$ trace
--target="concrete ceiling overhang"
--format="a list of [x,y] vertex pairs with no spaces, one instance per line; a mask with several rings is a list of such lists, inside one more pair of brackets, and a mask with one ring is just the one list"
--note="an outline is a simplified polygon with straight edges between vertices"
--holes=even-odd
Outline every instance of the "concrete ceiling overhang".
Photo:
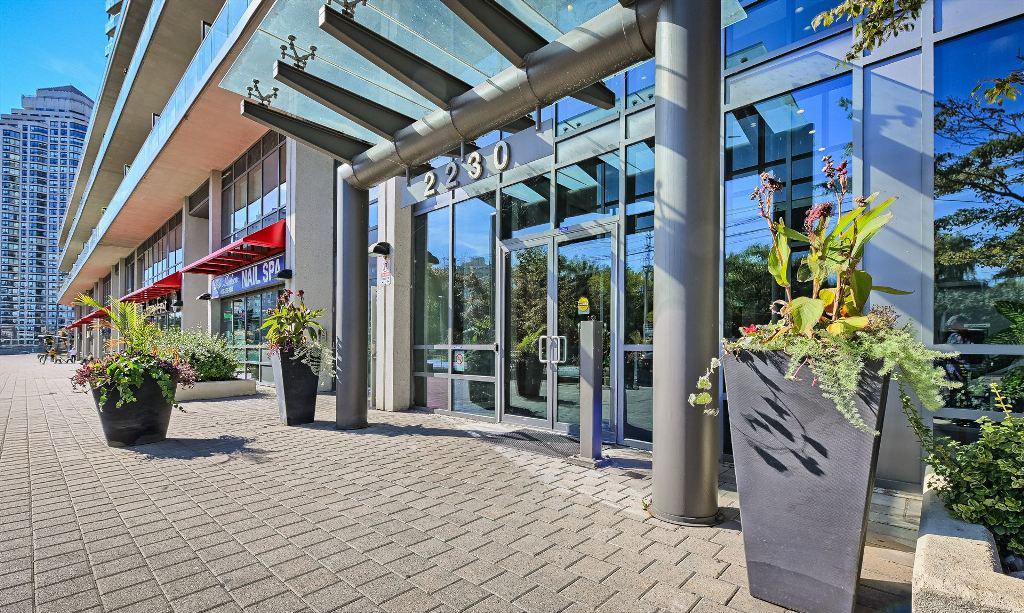
[[[68,222],[70,226],[64,234],[71,234],[59,265],[62,270],[69,270],[103,213],[104,209],[124,178],[124,165],[131,164],[153,127],[153,115],[163,109],[202,42],[203,22],[212,23],[223,6],[223,0],[165,0],[147,45],[141,50],[144,54],[119,114],[109,119],[106,131],[110,134],[106,148],[97,150],[90,173],[96,173],[84,202],[78,201],[81,209],[76,223],[72,216]],[[88,175],[82,179],[88,181]]]
[[142,29],[151,5],[152,0],[130,0],[121,13],[120,23],[114,46],[107,63],[100,91],[94,104],[92,116],[89,123],[85,148],[76,172],[76,179],[60,232],[59,243],[63,244],[71,227],[89,176],[91,173],[97,152],[106,130]]
[[59,299],[60,304],[70,304],[78,294],[90,290],[96,281],[110,273],[110,267],[148,238],[172,215],[182,210],[184,199],[209,178],[211,170],[225,168],[266,132],[265,128],[241,116],[238,110],[241,97],[218,86],[225,73],[268,10],[272,2],[264,1],[254,14],[226,56],[203,86],[190,107],[116,216],[103,237]]

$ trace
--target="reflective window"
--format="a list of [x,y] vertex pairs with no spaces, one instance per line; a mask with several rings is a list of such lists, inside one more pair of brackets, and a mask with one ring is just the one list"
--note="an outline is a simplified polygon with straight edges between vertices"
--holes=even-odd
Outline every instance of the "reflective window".
[[946,408],[954,408],[996,411],[991,383],[998,383],[1001,394],[1008,399],[1014,411],[1024,412],[1024,356],[1014,355],[971,355],[963,354],[942,364],[949,378],[961,384],[959,388],[946,391],[944,399]]
[[610,109],[603,109],[571,97],[565,97],[556,103],[557,135],[564,135],[609,117],[615,116],[618,112],[619,100],[623,97],[624,77],[621,73],[604,79],[604,84],[615,93],[616,105]]
[[[811,25],[814,17],[824,11],[834,8],[837,0],[765,0],[745,9],[747,14],[746,18],[726,28],[725,35],[726,54],[724,67],[731,68],[761,57],[790,44],[811,36],[815,31]],[[819,27],[817,32],[836,30],[844,26],[846,20],[841,20],[826,28]]]
[[448,305],[450,250],[449,238],[450,208],[443,208],[414,218],[413,252],[414,284],[415,299],[413,341],[417,345],[440,344],[448,343]]
[[626,351],[625,355],[623,375],[625,404],[624,409],[624,438],[628,439],[652,442],[653,412],[653,351]]
[[275,288],[264,291],[220,300],[221,331],[230,346],[234,348],[239,359],[242,363],[239,376],[250,379],[257,379],[263,382],[272,382],[273,378],[269,355],[265,340],[265,331],[261,327],[268,311],[276,307],[280,289]]
[[653,212],[644,215],[630,216],[627,220],[626,236],[625,309],[625,344],[649,344],[653,342],[653,324],[654,286],[653,282],[654,260],[654,251]]
[[1024,98],[994,106],[984,102],[983,91],[971,96],[976,86],[986,87],[985,79],[1005,75],[1021,67],[1020,50],[1024,48],[1024,19],[1018,19],[935,46],[934,173],[935,308],[934,325],[936,343],[1024,344]]
[[[770,281],[766,264],[770,238],[767,226],[750,194],[758,184],[758,174],[769,171],[784,183],[785,188],[776,195],[775,216],[784,218],[788,227],[802,227],[804,216],[815,198],[825,196],[821,157],[829,154],[838,162],[852,156],[851,78],[843,76],[747,106],[726,114],[725,191],[725,308],[724,333],[730,337],[738,335],[738,328],[753,323],[768,323],[771,318],[769,307],[778,290]],[[798,245],[793,245],[793,258],[798,261],[804,254]]]
[[628,146],[626,152],[626,202],[627,214],[632,214],[653,211],[654,183],[654,139],[650,139]]
[[486,344],[495,342],[494,316],[495,312],[494,294],[495,290],[495,224],[496,220],[495,197],[493,193],[458,203],[454,206],[453,319],[452,344]]
[[269,132],[230,167],[222,172],[222,243],[227,244],[269,225],[285,217],[287,201],[286,168],[286,150],[284,137],[274,132]]
[[625,105],[627,109],[654,101],[655,67],[655,60],[648,60],[626,71],[626,100]]
[[501,213],[502,217],[501,230],[503,239],[524,236],[550,228],[550,176],[545,174],[502,188]]
[[619,200],[619,156],[617,152],[610,152],[600,156],[556,170],[556,222],[559,227],[571,225],[617,213]]
[[138,247],[136,253],[136,259],[141,269],[141,286],[149,285],[181,269],[183,262],[182,231],[181,227],[182,215],[180,211],[174,215],[159,229]]

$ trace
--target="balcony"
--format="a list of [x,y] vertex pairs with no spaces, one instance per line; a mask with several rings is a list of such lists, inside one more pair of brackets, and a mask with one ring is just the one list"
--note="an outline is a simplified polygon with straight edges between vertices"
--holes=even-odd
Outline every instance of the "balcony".
[[[66,294],[99,244],[109,227],[150,167],[155,158],[176,128],[202,88],[209,80],[210,75],[240,33],[235,30],[245,19],[256,0],[227,0],[164,107],[159,113],[160,118],[154,126],[138,151],[123,179],[110,199],[99,221],[84,245],[61,288],[61,297]],[[155,18],[153,25],[147,24],[139,40],[147,38],[155,24]],[[129,69],[129,77],[138,70],[138,60],[134,59]],[[96,175],[97,164],[84,193],[88,194]],[[150,18],[159,14],[163,1],[150,12]],[[79,207],[74,224],[76,225],[84,207]],[[119,100],[115,115],[123,105],[123,100]],[[122,90],[122,97],[130,88],[127,84]],[[72,230],[65,248],[69,247]]]

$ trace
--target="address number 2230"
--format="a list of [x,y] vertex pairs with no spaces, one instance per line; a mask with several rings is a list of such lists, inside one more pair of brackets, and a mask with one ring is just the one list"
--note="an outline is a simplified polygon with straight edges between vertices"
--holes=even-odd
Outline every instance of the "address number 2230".
[[[454,160],[443,167],[443,182],[438,186],[438,177],[436,171],[430,171],[424,174],[423,179],[425,187],[423,197],[428,197],[436,195],[439,187],[446,190],[455,189],[459,184],[459,162]],[[501,172],[507,169],[510,164],[510,147],[507,141],[501,140],[496,143],[490,157],[491,164],[495,172]],[[473,151],[466,156],[463,163],[470,178],[475,181],[483,177],[485,169],[483,155],[478,151]]]

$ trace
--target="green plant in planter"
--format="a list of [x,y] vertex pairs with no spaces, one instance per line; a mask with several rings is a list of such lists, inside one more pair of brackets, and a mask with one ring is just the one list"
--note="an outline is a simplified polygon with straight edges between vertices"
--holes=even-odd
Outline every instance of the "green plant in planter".
[[223,336],[215,336],[200,330],[187,330],[169,329],[162,332],[159,341],[161,352],[175,352],[192,366],[196,373],[197,381],[225,381],[234,379],[241,365],[236,352]]
[[[762,173],[759,186],[751,195],[772,237],[767,267],[776,284],[784,290],[786,298],[772,304],[775,322],[763,325],[751,324],[740,329],[741,337],[734,341],[722,340],[726,353],[784,351],[790,359],[786,377],[795,378],[802,369],[808,369],[821,392],[854,427],[872,433],[856,409],[855,398],[866,362],[881,362],[881,375],[891,375],[903,390],[908,385],[926,408],[933,410],[942,406],[941,390],[957,385],[947,381],[942,370],[933,362],[948,355],[927,349],[909,326],[900,324],[893,308],[885,307],[866,309],[870,293],[906,294],[910,292],[874,284],[872,276],[861,268],[866,245],[893,217],[888,210],[896,198],[875,204],[876,195],[854,198],[847,211],[848,179],[847,162],[835,165],[830,155],[824,157],[822,170],[831,199],[809,208],[801,231],[786,226],[782,217],[775,216],[774,197],[785,186],[769,173]],[[706,373],[698,380],[695,392],[689,396],[689,403],[713,414],[710,378],[718,364],[715,359]],[[807,244],[807,253],[794,271],[790,271],[791,243]],[[805,295],[794,296],[793,277],[810,291]]]
[[323,309],[311,309],[304,304],[304,291],[285,290],[280,296],[277,306],[269,311],[261,328],[266,330],[266,339],[272,354],[283,350],[293,352],[294,359],[298,359],[310,367],[317,376],[334,372],[334,351],[323,341],[324,329],[318,320],[323,314]]
[[935,491],[953,515],[964,521],[981,524],[992,532],[997,543],[1004,552],[1024,555],[1024,441],[1024,418],[1012,414],[1009,400],[1002,394],[998,384],[992,383],[991,388],[996,400],[996,407],[1004,412],[1004,418],[999,423],[985,416],[979,419],[980,435],[977,441],[966,444],[932,433],[916,413],[909,414],[910,422],[926,453],[925,461],[932,467],[936,478]]
[[543,328],[537,328],[536,330],[525,335],[514,347],[513,352],[515,359],[523,359],[528,357],[533,354],[535,347],[543,332]]
[[165,399],[178,409],[182,408],[173,401],[177,384],[191,386],[195,381],[195,373],[190,364],[175,351],[161,351],[158,341],[162,332],[150,319],[160,307],[144,308],[138,304],[112,299],[107,307],[102,305],[92,298],[83,294],[78,297],[75,303],[103,311],[108,317],[99,325],[117,333],[116,337],[109,339],[106,343],[109,353],[100,359],[88,361],[79,366],[72,378],[73,387],[77,389],[96,389],[100,391],[100,405],[106,404],[110,390],[118,391],[117,408],[136,400],[135,391],[141,387],[146,377],[154,379],[158,384]]

